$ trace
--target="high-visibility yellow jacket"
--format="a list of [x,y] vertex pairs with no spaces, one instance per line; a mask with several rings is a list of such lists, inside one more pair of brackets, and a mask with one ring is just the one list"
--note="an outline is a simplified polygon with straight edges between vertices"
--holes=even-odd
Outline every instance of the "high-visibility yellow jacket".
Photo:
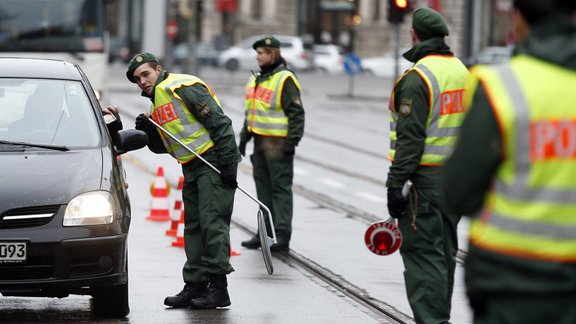
[[269,78],[260,82],[256,87],[256,77],[253,75],[246,87],[245,105],[246,109],[246,124],[249,132],[265,136],[288,137],[288,119],[282,106],[281,97],[284,84],[288,78],[292,78],[297,88],[300,90],[301,86],[294,74],[288,70],[284,70],[275,73]]
[[[519,55],[506,65],[495,67],[477,67],[471,71],[482,83],[493,108],[502,133],[504,148],[503,161],[498,170],[492,188],[487,194],[482,212],[472,221],[470,231],[470,242],[474,247],[493,253],[534,260],[576,263],[576,163],[576,94],[573,90],[576,80],[576,73],[528,56]],[[558,87],[566,88],[559,91]]]
[[[190,110],[176,92],[176,89],[187,86],[191,86],[197,83],[204,85],[207,89],[211,89],[200,79],[190,75],[170,73],[166,79],[156,85],[154,95],[154,101],[151,113],[153,120],[160,125],[176,138],[200,155],[214,146],[209,133],[202,124],[198,122]],[[169,153],[181,163],[186,163],[194,159],[195,155],[187,150],[174,140],[162,132],[160,132],[164,145]],[[220,104],[214,93],[210,90],[211,95],[218,104]]]
[[[468,70],[459,59],[453,56],[439,55],[429,55],[419,60],[411,69],[405,72],[404,76],[411,71],[417,72],[427,85],[429,96],[429,113],[426,126],[426,137],[424,151],[419,164],[434,166],[441,165],[446,158],[451,152],[456,141],[458,131],[464,117],[463,101],[464,97],[464,91]],[[390,140],[389,159],[394,159],[397,138],[396,125],[400,111],[396,111],[396,105],[393,90],[390,105]],[[395,87],[400,82],[401,78],[396,83]],[[403,109],[401,104],[399,110]]]

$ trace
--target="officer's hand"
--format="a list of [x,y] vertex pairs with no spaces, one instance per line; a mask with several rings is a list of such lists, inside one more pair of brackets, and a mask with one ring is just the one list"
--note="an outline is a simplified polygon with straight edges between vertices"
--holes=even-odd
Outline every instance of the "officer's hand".
[[153,129],[154,131],[154,125],[149,121],[147,116],[143,113],[141,113],[136,117],[135,124],[135,129],[140,130],[141,130],[147,133],[152,131]]
[[283,152],[285,157],[295,156],[295,145],[290,143],[285,143],[285,144],[283,148]]
[[219,168],[222,181],[225,185],[230,187],[232,188],[236,188],[238,184],[237,181],[237,165],[235,164],[225,164],[227,165],[223,165]]
[[390,216],[394,218],[400,218],[404,213],[408,205],[408,199],[402,195],[402,188],[388,188],[387,194],[388,202],[388,208]]
[[240,154],[243,156],[245,156],[246,150],[246,145],[247,143],[243,141],[240,141],[239,146],[238,146]]

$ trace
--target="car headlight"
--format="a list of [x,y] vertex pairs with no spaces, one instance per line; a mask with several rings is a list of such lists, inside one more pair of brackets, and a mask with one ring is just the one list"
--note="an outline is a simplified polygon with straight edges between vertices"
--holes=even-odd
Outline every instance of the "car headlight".
[[64,216],[63,225],[66,226],[74,226],[97,225],[112,223],[114,212],[114,201],[110,193],[103,191],[97,191],[95,192],[91,192],[80,195],[71,200],[66,209]]

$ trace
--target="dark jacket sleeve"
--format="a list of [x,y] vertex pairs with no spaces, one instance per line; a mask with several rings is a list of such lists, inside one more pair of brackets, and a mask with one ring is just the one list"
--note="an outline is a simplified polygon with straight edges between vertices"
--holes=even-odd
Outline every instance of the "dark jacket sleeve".
[[215,145],[214,149],[218,158],[218,165],[234,164],[239,162],[241,158],[235,139],[235,135],[232,127],[232,123],[230,118],[224,114],[220,106],[214,99],[206,87],[200,84],[194,84],[196,85],[179,88],[176,92],[186,104],[190,111],[195,117],[208,131],[212,140]]
[[284,107],[284,111],[288,118],[288,135],[285,141],[296,146],[304,135],[305,115],[299,90],[296,85],[293,79],[290,77],[285,80],[281,96],[282,107]]
[[252,137],[252,132],[251,134],[248,130],[248,120],[245,116],[242,128],[240,134],[240,141],[245,143],[249,142]]
[[168,153],[168,152],[165,146],[160,135],[161,130],[152,130],[147,132],[148,138],[148,143],[147,145],[150,151],[157,154]]
[[472,104],[462,125],[460,135],[453,154],[446,162],[442,170],[442,188],[445,202],[449,210],[459,214],[472,216],[475,212],[479,211],[483,204],[485,195],[490,188],[494,176],[502,160],[502,151],[501,136],[497,122],[483,88],[479,86],[473,96]]
[[394,95],[395,108],[397,112],[403,99],[411,101],[411,111],[407,114],[400,114],[397,122],[396,129],[397,136],[395,157],[389,170],[387,184],[388,188],[398,188],[403,186],[405,182],[409,180],[411,175],[420,166],[420,160],[424,150],[426,135],[426,124],[429,112],[429,107],[428,103],[429,93],[427,86],[417,72],[409,72],[400,82],[396,88]]

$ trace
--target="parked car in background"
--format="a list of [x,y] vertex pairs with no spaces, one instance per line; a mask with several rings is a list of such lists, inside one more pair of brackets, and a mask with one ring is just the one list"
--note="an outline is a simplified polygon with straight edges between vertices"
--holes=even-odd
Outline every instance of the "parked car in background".
[[[266,35],[257,35],[248,38],[222,52],[219,58],[219,65],[230,71],[245,70],[259,70],[256,58],[256,53],[252,47],[253,43],[257,40],[262,38]],[[281,54],[286,60],[290,68],[300,71],[305,70],[309,70],[313,68],[312,53],[308,50],[304,48],[304,44],[301,38],[296,36],[274,35],[280,42]]]
[[0,58],[0,177],[2,184],[0,191],[0,292],[3,296],[52,297],[62,298],[72,294],[93,296],[92,311],[99,317],[123,318],[129,313],[127,239],[131,216],[131,211],[121,156],[124,152],[141,148],[147,144],[147,134],[133,129],[117,131],[107,130],[106,120],[115,118],[109,114],[104,118],[96,96],[85,74],[73,63],[57,60],[22,58]]
[[473,58],[469,61],[469,66],[477,64],[498,64],[507,62],[512,56],[513,51],[513,47],[503,47],[496,46],[492,47],[487,47],[481,50],[477,56]]
[[108,61],[111,63],[117,61],[121,62],[126,63],[131,59],[132,55],[127,41],[117,37],[111,37],[109,43],[110,44],[109,49],[109,57]]
[[[393,78],[395,72],[396,60],[393,52],[377,57],[372,57],[366,58],[361,60],[362,67],[365,74],[388,78]],[[405,52],[409,49],[401,49],[399,52],[399,73],[398,77],[400,77],[405,71],[413,66],[413,63],[405,59],[401,54]]]
[[316,44],[313,48],[314,62],[314,66],[315,70],[328,74],[342,74],[344,71],[343,65],[344,51],[340,46],[328,44],[327,45],[321,44]]
[[[202,42],[196,44],[196,55],[197,63],[201,66],[207,66],[218,67],[218,60],[220,55],[220,51],[218,51],[212,43]],[[189,45],[186,43],[180,43],[174,47],[173,56],[175,64],[181,66],[187,64],[189,56]]]

